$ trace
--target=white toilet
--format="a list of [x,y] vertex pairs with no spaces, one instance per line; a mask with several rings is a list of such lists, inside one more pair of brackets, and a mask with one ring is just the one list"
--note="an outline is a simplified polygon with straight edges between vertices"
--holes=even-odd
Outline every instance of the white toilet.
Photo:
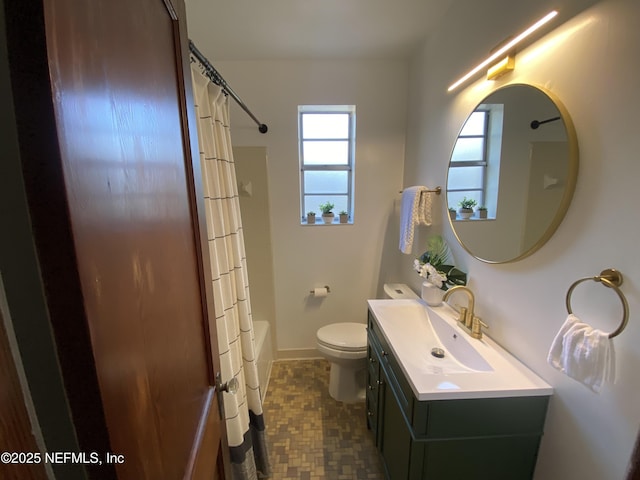
[[[360,323],[347,322],[345,323],[335,323],[320,328],[317,332],[317,349],[331,364],[329,390],[331,397],[338,401],[347,402],[364,401],[365,395],[367,344],[366,324]],[[395,299],[418,298],[416,294],[405,284],[384,284],[385,297]]]

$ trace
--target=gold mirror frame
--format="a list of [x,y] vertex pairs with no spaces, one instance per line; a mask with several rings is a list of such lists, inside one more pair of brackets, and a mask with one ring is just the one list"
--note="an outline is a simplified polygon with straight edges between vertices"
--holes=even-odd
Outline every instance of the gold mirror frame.
[[[577,181],[579,165],[579,154],[577,137],[573,123],[567,110],[557,97],[546,89],[536,85],[515,83],[503,86],[493,91],[478,103],[471,113],[475,112],[478,107],[489,102],[492,96],[506,89],[520,88],[533,89],[544,95],[555,106],[564,125],[568,147],[566,179],[563,180],[564,191],[557,207],[555,214],[540,237],[530,247],[511,258],[500,259],[492,258],[479,252],[474,252],[465,242],[454,225],[460,221],[454,221],[449,217],[450,226],[457,240],[464,249],[478,260],[492,264],[509,263],[521,260],[529,256],[538,250],[551,238],[564,218],[572,199]],[[451,168],[451,155],[447,175],[447,198],[448,200],[449,175]],[[452,154],[458,140],[458,135],[452,149]],[[499,242],[499,237],[491,240]],[[460,129],[466,124],[468,117]]]

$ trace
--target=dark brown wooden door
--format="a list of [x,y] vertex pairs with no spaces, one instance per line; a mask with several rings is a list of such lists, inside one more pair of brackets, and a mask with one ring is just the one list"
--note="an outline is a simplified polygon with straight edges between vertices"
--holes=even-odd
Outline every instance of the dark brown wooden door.
[[9,339],[5,326],[5,320],[3,312],[3,299],[2,282],[0,281],[0,442],[0,451],[4,456],[9,455],[8,459],[3,457],[0,463],[0,478],[8,480],[46,480],[47,476],[44,465],[38,461],[38,458],[31,455],[40,451],[33,434],[33,430],[27,410],[19,377],[10,346]]
[[185,85],[184,74],[189,62],[185,57],[184,4],[167,0],[46,0],[45,5],[46,38],[58,141],[75,255],[110,446],[114,454],[121,455],[115,469],[120,480],[203,478],[223,478],[225,434],[214,386],[218,355],[214,326],[208,324],[208,311],[213,312],[203,264],[208,258],[201,241],[202,231],[194,175],[198,175],[193,139],[189,134],[189,84]]

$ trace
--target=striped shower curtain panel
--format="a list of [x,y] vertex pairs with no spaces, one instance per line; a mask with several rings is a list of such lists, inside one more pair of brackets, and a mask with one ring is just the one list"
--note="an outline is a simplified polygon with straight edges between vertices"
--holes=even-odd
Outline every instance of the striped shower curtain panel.
[[222,381],[227,381],[235,377],[240,384],[236,395],[224,394],[224,406],[234,479],[239,480],[250,480],[269,476],[270,468],[265,438],[264,423],[256,360],[244,242],[229,125],[229,101],[223,91],[203,74],[198,63],[191,63],[192,76],[205,201],[208,240],[211,259],[216,325],[219,346]]

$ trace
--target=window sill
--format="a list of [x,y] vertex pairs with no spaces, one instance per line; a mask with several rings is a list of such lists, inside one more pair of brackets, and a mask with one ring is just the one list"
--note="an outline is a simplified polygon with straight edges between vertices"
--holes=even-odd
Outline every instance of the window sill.
[[340,223],[339,221],[335,221],[331,223],[326,224],[322,221],[311,224],[306,222],[306,221],[301,222],[301,226],[307,226],[311,227],[320,226],[340,226],[353,225],[354,222],[350,220],[351,221],[349,221],[345,223]]
[[482,218],[474,217],[470,217],[472,218],[464,219],[460,218],[452,219],[453,221],[458,222],[478,221],[489,221],[496,220],[495,217]]

